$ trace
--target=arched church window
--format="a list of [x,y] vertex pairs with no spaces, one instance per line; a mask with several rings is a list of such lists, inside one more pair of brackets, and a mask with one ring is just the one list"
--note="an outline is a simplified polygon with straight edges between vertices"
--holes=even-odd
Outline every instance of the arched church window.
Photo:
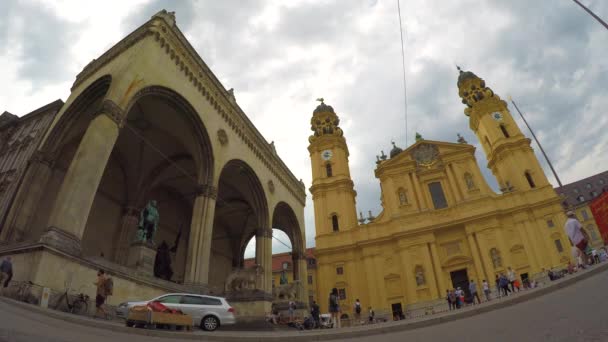
[[510,136],[505,126],[506,125],[501,124],[500,127],[501,130],[505,138],[509,138]]
[[406,205],[408,202],[406,192],[403,188],[401,188],[398,190],[398,194],[399,204],[402,205]]
[[331,218],[332,222],[332,228],[334,232],[338,232],[339,231],[339,227],[338,216],[336,214],[332,214]]
[[535,184],[529,171],[526,171],[525,174],[525,176],[530,187],[531,188],[535,188]]
[[327,163],[326,166],[326,173],[327,177],[332,177],[333,175],[332,167],[330,163]]
[[492,248],[491,250],[490,248],[490,256],[492,260],[493,266],[495,268],[496,268],[502,267],[502,261],[500,253],[496,248]]

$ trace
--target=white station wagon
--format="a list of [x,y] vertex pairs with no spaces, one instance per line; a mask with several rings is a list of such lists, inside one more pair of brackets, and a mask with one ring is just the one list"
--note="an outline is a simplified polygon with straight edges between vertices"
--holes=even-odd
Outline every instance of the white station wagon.
[[226,298],[194,294],[180,293],[170,293],[152,299],[147,301],[130,302],[126,302],[119,304],[116,314],[118,317],[127,318],[130,308],[137,306],[146,305],[150,302],[156,301],[161,303],[167,307],[172,309],[181,310],[183,313],[191,315],[193,319],[193,325],[198,326],[205,330],[210,331],[215,330],[222,325],[236,324],[235,311],[225,299]]

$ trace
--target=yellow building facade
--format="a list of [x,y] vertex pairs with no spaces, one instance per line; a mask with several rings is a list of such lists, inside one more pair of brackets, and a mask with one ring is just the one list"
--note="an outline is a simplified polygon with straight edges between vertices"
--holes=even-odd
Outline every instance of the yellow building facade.
[[498,195],[486,183],[474,154],[476,148],[462,140],[458,143],[425,140],[418,136],[416,143],[404,150],[394,147],[389,158],[378,160],[374,175],[379,179],[382,195],[382,213],[366,222],[356,216],[356,194],[349,170],[349,150],[337,115],[332,107],[322,103],[314,110],[311,124],[314,134],[308,139],[313,181],[310,189],[314,202],[319,303],[323,311],[327,311],[327,296],[332,288],[338,288],[344,306],[350,307],[358,297],[365,308],[370,305],[377,309],[397,312],[415,304],[444,298],[447,289],[466,286],[468,280],[473,279],[479,284],[485,279],[493,286],[496,275],[513,268],[521,280],[529,279],[545,270],[568,263],[570,255],[570,244],[562,229],[565,219],[560,199],[547,179],[530,145],[531,141],[521,131],[508,110],[507,104],[473,73],[460,71],[458,87],[471,128],[478,138],[487,157],[488,165],[502,190]]

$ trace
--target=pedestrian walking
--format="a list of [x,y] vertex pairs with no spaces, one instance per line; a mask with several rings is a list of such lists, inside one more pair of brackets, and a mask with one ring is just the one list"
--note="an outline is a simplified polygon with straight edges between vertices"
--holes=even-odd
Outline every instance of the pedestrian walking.
[[[97,282],[93,283],[97,286],[96,295],[96,312],[95,316],[98,317],[107,318],[109,313],[105,310],[104,305],[107,295],[107,288],[105,270],[99,270],[97,274]],[[101,316],[98,315],[101,314]]]
[[354,308],[355,316],[357,320],[360,320],[361,316],[361,310],[362,310],[360,301],[358,300],[360,299],[356,299],[355,303],[354,304]]
[[318,328],[320,327],[320,310],[319,306],[316,302],[314,300],[311,306],[311,316],[312,316],[315,323],[315,327]]
[[374,323],[375,317],[375,313],[371,306],[369,306],[368,309],[368,321],[370,324]]
[[502,272],[499,278],[499,283],[501,290],[502,288],[503,294],[504,296],[508,296],[508,293],[512,291],[509,288],[509,283],[508,279]]
[[0,284],[2,284],[3,288],[4,288],[8,287],[8,285],[13,276],[13,269],[12,260],[10,256],[7,256],[2,262],[0,265]]
[[490,301],[490,294],[491,294],[488,282],[484,279],[482,282],[482,285],[486,300],[486,301]]
[[[515,291],[515,288],[514,283],[516,279],[516,275],[514,271],[513,271],[511,267],[508,267],[507,277],[509,282],[510,287],[511,285],[511,290],[514,294]],[[518,290],[519,292],[519,289]]]
[[479,305],[480,303],[481,305],[481,301],[477,291],[477,286],[473,279],[469,281],[469,290],[471,294],[471,300],[474,306],[475,304],[475,299],[477,299]]
[[446,299],[448,303],[448,306],[449,310],[453,310],[452,303],[452,297],[449,289],[446,289]]
[[293,322],[294,321],[294,317],[296,308],[296,305],[294,301],[289,301],[288,306],[289,318],[289,322]]
[[584,262],[587,260],[587,255],[586,257],[585,251],[588,245],[588,240],[586,239],[582,230],[583,227],[577,219],[575,213],[572,211],[568,211],[566,214],[568,218],[565,224],[564,229],[569,239],[571,244],[577,248],[574,250],[578,256],[582,261],[581,268],[585,268]]
[[456,300],[456,305],[457,309],[460,309],[463,305],[464,307],[464,294],[460,287],[457,287],[454,292],[455,292]]
[[498,274],[496,274],[495,277],[495,282],[497,294],[498,299],[499,298],[501,298],[501,294],[500,279]]
[[340,328],[341,324],[339,316],[340,311],[339,302],[339,297],[337,288],[333,288],[330,294],[329,299],[329,310],[331,315],[334,328]]

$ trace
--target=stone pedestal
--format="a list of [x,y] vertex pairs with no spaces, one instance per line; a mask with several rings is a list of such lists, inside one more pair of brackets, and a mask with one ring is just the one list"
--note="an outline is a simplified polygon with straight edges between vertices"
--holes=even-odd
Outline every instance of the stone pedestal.
[[130,245],[128,256],[127,266],[133,268],[142,273],[152,276],[154,275],[154,264],[156,255],[156,251],[153,247],[148,244],[144,243],[135,243]]
[[261,290],[241,290],[241,291],[229,293],[226,295],[226,299],[235,310],[238,322],[240,323],[255,324],[262,322],[264,322],[266,314],[270,313],[272,302],[272,295]]

